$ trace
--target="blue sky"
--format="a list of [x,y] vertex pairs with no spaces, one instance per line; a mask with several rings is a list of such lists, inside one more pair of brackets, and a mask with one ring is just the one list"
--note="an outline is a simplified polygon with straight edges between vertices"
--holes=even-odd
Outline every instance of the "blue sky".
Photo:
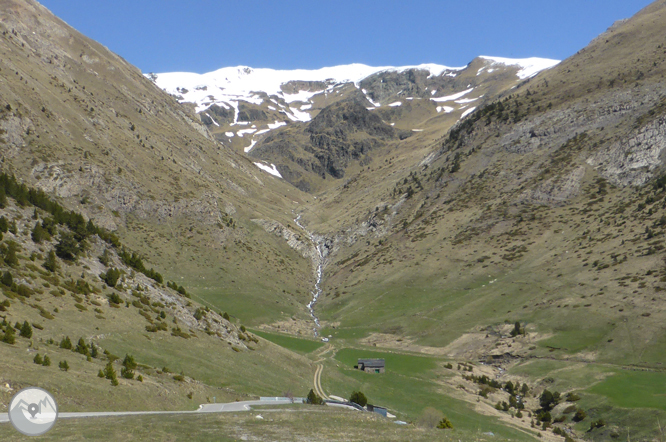
[[223,67],[242,65],[280,69],[309,69],[357,62],[375,66],[435,63],[451,66],[464,66],[477,55],[486,55],[519,58],[536,57],[563,59],[575,53],[618,19],[628,18],[649,4],[652,0],[509,0],[505,1],[493,0],[338,0],[334,1],[310,0],[249,1],[227,0],[113,0],[41,0],[42,4],[79,31],[103,44],[146,72],[186,71],[203,73]]

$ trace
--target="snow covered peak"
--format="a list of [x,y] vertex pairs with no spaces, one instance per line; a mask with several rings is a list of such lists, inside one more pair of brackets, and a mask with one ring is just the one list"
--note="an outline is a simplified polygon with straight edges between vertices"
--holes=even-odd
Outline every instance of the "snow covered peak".
[[489,61],[493,64],[499,64],[511,66],[517,66],[521,68],[516,75],[521,79],[531,78],[543,70],[549,69],[561,62],[557,60],[541,58],[512,59],[510,58],[483,56],[478,57],[480,58]]

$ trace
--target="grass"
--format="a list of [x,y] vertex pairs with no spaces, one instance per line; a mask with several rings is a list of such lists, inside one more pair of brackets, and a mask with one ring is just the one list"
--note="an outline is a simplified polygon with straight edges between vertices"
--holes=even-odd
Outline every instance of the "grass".
[[[472,410],[471,405],[451,396],[451,392],[437,382],[442,375],[435,373],[439,361],[435,358],[412,355],[345,348],[336,353],[335,360],[340,362],[336,368],[330,367],[340,375],[331,377],[329,368],[325,370],[322,376],[323,388],[331,394],[348,397],[353,390],[360,390],[367,396],[370,403],[387,407],[400,418],[410,421],[416,421],[426,407],[433,407],[442,411],[453,423],[454,427],[465,431],[482,433],[491,432],[500,437],[518,440],[533,440],[528,435],[498,422],[497,419],[480,414]],[[353,368],[359,357],[368,358],[385,358],[387,370],[385,374],[371,374],[362,372]]]
[[[467,430],[455,427],[451,430],[445,430],[417,428],[412,425],[396,425],[391,421],[375,414],[333,409],[329,407],[300,406],[257,410],[245,413],[231,413],[188,415],[171,415],[112,417],[79,419],[60,419],[52,430],[36,440],[49,441],[114,441],[118,440],[173,441],[186,440],[195,442],[213,440],[227,442],[242,440],[306,440],[315,442],[361,440],[372,442],[400,442],[404,441],[427,442],[434,440],[449,442],[487,441],[502,442],[515,439],[496,435],[491,437],[478,430]],[[0,424],[0,439],[9,442],[26,440],[8,424]]]
[[324,345],[321,341],[317,341],[297,338],[289,336],[254,330],[250,330],[255,334],[286,349],[302,354],[310,353],[320,348]]
[[622,370],[607,378],[603,381],[589,388],[589,392],[605,396],[610,399],[610,402],[617,407],[630,408],[652,408],[666,411],[666,373],[662,372],[634,371]]
[[396,373],[409,376],[424,374],[433,369],[437,366],[435,359],[426,357],[409,355],[389,352],[380,352],[346,348],[336,352],[335,359],[341,362],[347,367],[352,367],[357,364],[357,359],[362,358],[381,358],[385,359],[387,373]]

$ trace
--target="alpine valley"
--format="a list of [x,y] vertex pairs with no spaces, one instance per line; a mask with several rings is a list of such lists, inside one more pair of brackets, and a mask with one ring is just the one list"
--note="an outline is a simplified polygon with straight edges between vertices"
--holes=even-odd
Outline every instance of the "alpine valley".
[[[144,73],[67,25],[34,0],[0,0],[0,341],[0,413],[4,413],[12,396],[27,385],[51,391],[61,411],[197,410],[201,404],[311,395],[340,402],[360,392],[395,418],[349,409],[297,404],[243,412],[144,415],[61,420],[47,436],[62,439],[205,440],[441,440],[454,441],[663,440],[666,401],[666,0],[658,0],[630,19],[619,21],[566,61],[478,56],[462,68],[437,65],[373,67],[360,64],[291,71],[232,66],[208,73]],[[359,358],[384,358],[387,372],[373,375],[354,368]],[[2,440],[20,440],[9,424],[0,424]]]

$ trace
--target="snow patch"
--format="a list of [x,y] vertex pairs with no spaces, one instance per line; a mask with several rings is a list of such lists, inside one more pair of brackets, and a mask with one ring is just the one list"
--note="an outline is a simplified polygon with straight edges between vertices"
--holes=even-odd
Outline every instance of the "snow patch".
[[437,112],[439,113],[443,111],[445,112],[443,113],[450,113],[455,110],[454,109],[453,107],[445,106],[438,106],[437,108]]
[[487,60],[494,64],[500,64],[510,66],[518,66],[519,68],[517,75],[520,79],[525,79],[533,77],[543,70],[550,69],[561,62],[558,60],[539,58],[513,59],[509,58],[497,57],[481,56],[480,58]]
[[441,102],[452,101],[460,98],[468,94],[474,90],[474,88],[471,88],[464,91],[454,94],[447,96],[435,98],[431,98],[431,100],[437,102]]
[[207,113],[204,114],[209,118],[210,118],[214,125],[215,124],[218,128],[220,125]]
[[473,107],[471,108],[470,108],[464,112],[463,113],[461,116],[461,119],[463,119],[468,115],[472,113],[476,108],[477,107]]
[[256,144],[256,140],[253,138],[250,145],[244,148],[244,152],[247,153],[251,151],[252,149]]
[[398,107],[402,105],[402,102],[398,101],[396,102],[394,102],[388,105],[388,106],[393,107]]
[[279,172],[274,164],[270,164],[272,165],[270,167],[261,163],[255,162],[254,164],[259,168],[269,173],[270,174],[279,178],[283,178]]

